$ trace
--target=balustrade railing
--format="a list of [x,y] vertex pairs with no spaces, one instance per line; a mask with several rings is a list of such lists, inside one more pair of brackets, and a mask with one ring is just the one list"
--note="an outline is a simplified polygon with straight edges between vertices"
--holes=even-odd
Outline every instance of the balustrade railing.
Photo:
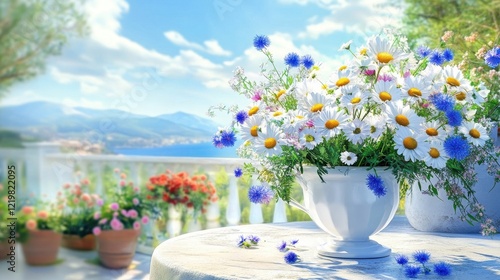
[[[93,192],[102,195],[107,189],[119,186],[110,186],[105,178],[116,168],[127,171],[129,181],[133,182],[137,186],[144,187],[150,177],[168,170],[175,172],[185,171],[191,174],[201,172],[207,175],[214,184],[218,192],[224,190],[225,197],[220,197],[220,202],[209,206],[204,216],[205,222],[205,228],[211,228],[228,225],[236,225],[241,223],[242,215],[242,210],[249,212],[248,217],[248,223],[260,223],[264,222],[261,205],[244,202],[250,209],[244,210],[240,201],[241,191],[233,172],[235,168],[243,166],[244,160],[235,158],[207,158],[106,155],[94,155],[70,153],[60,153],[60,145],[53,143],[26,143],[24,149],[0,149],[0,182],[6,178],[5,174],[8,165],[15,165],[17,172],[17,197],[20,204],[26,199],[33,196],[54,200],[64,183],[77,183],[80,176],[90,177],[94,187]],[[191,216],[184,220],[187,224],[187,228],[182,224],[179,218],[174,215],[170,215],[170,219],[160,231],[162,236],[172,237],[182,232],[202,229],[201,225],[196,223]],[[274,212],[272,222],[287,222],[285,206],[281,200],[274,204]],[[153,246],[151,239],[162,241],[153,225],[145,228],[145,237],[144,242],[147,248],[143,250],[148,251]],[[162,216],[169,216],[165,213],[158,212],[155,218],[161,220]],[[252,180],[252,184],[260,183]]]

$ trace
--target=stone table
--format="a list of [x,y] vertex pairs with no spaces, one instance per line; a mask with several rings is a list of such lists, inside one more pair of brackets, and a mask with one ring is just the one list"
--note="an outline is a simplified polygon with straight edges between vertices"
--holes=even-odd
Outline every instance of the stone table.
[[[500,279],[500,236],[486,237],[476,234],[457,234],[420,232],[413,229],[404,216],[396,216],[386,229],[371,238],[392,249],[392,256],[375,259],[322,259],[316,252],[316,247],[326,242],[328,235],[311,222],[299,222],[275,224],[259,224],[228,227],[196,232],[179,236],[164,242],[155,249],[151,261],[150,280],[167,279],[171,280],[216,279],[366,279],[405,279],[404,270],[394,261],[394,256],[398,254],[410,255],[417,250],[425,250],[431,254],[430,267],[434,262],[445,261],[452,265],[452,275],[444,278],[432,273],[428,275],[419,275],[420,279]],[[286,264],[283,258],[284,253],[278,251],[276,247],[282,240],[287,241],[299,239],[296,251],[302,261],[294,264]],[[258,235],[261,239],[258,246],[250,249],[237,248],[236,244],[240,235]]]

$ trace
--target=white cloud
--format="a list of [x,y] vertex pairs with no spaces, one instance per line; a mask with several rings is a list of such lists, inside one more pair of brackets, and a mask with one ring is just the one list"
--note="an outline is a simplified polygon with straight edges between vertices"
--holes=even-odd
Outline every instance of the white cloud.
[[62,101],[62,104],[71,108],[72,107],[85,107],[97,109],[107,109],[107,108],[103,103],[99,101],[91,100],[85,98],[81,98],[77,100],[73,99],[64,98]]
[[280,2],[287,4],[296,4],[300,5],[315,4],[331,13],[319,20],[316,16],[310,19],[310,24],[306,26],[306,30],[299,33],[299,38],[311,38],[316,39],[322,36],[331,34],[337,31],[342,31],[366,36],[378,33],[384,28],[389,27],[395,27],[399,26],[402,13],[401,7],[388,5],[385,0],[368,0],[350,1],[340,0],[336,1],[320,0],[280,0]]
[[184,38],[184,36],[176,31],[164,31],[164,36],[172,43],[179,46],[198,50],[206,52],[210,54],[221,56],[230,56],[231,52],[223,49],[220,45],[217,40],[207,40],[203,42],[203,46],[197,43],[191,42]]

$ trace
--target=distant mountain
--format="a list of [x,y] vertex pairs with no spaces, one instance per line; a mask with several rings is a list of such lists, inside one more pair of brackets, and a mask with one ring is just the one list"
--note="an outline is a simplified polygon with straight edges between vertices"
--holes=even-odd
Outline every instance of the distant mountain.
[[17,132],[26,137],[35,138],[46,141],[55,140],[76,140],[102,144],[109,149],[121,147],[152,147],[178,143],[193,143],[210,141],[218,126],[212,120],[183,112],[162,115],[154,117],[135,114],[114,109],[102,110],[79,107],[70,107],[54,103],[38,101],[15,106],[0,107],[0,127]]

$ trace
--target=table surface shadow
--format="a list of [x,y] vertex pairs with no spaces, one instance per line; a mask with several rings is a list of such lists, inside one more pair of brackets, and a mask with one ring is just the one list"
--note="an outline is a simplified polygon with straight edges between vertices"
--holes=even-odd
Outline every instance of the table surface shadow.
[[[239,279],[374,279],[406,279],[403,268],[395,262],[394,257],[399,254],[410,256],[417,250],[424,250],[432,254],[428,266],[432,269],[434,263],[442,261],[451,264],[452,274],[446,277],[439,276],[432,272],[430,275],[419,275],[420,279],[500,279],[500,236],[482,236],[478,234],[429,233],[417,231],[411,227],[404,216],[396,216],[386,229],[371,238],[392,250],[391,256],[374,259],[336,259],[320,257],[317,253],[317,247],[325,243],[330,237],[311,222],[299,222],[276,224],[263,224],[245,225],[221,228],[186,234],[166,241],[156,248],[152,256],[150,275],[150,280],[165,279],[183,280],[187,279],[220,280]],[[284,260],[284,254],[276,248],[281,241],[289,241],[293,239],[299,239],[295,250],[301,259],[300,263],[286,264]],[[256,235],[260,237],[259,245],[251,249],[237,248],[237,241],[240,235]]]

